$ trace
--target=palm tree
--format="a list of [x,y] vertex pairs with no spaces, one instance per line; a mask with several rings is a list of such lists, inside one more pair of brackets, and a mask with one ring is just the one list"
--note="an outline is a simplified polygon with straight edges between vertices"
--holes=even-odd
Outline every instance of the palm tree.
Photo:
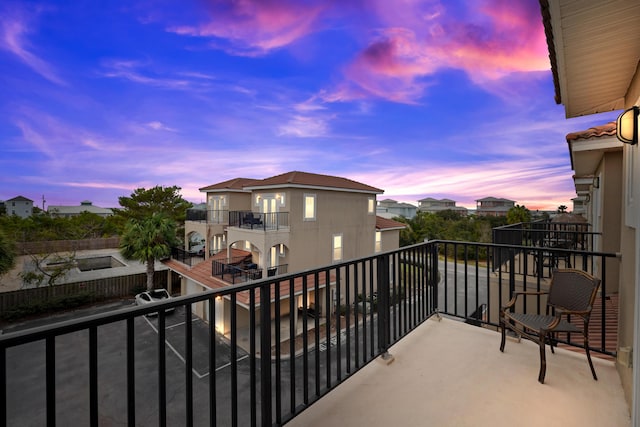
[[141,219],[130,219],[127,223],[121,237],[120,248],[120,252],[125,258],[139,261],[146,264],[147,284],[147,290],[152,290],[154,287],[153,279],[154,275],[154,265],[156,260],[164,259],[170,255],[172,247],[176,245],[176,223],[165,215],[156,213],[149,217]]

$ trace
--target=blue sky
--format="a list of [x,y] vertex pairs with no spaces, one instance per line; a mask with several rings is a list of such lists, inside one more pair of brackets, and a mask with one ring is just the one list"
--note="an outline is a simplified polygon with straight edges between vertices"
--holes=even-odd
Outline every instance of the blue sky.
[[467,207],[475,207],[475,200],[488,196],[509,198],[531,209],[554,209],[575,197],[566,134],[614,120],[618,112],[565,120],[563,107],[556,105],[538,1],[480,0],[371,0],[103,1],[4,1],[0,3],[0,201],[22,194],[41,206],[43,194],[47,205],[76,205],[86,199],[101,207],[115,207],[119,196],[129,196],[134,188],[179,185],[185,198],[196,203],[204,199],[198,188],[236,177],[263,178],[294,170],[342,176],[384,189],[383,197],[413,203],[424,197],[450,198]]

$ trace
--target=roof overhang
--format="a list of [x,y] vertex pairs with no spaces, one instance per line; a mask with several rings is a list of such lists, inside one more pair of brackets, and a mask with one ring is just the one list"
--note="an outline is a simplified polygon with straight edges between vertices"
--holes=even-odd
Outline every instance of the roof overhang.
[[296,184],[287,183],[285,184],[264,185],[260,185],[250,186],[244,187],[244,190],[251,191],[279,190],[296,189],[306,189],[317,190],[334,191],[354,193],[377,194],[383,194],[383,190],[375,191],[369,191],[362,189],[354,189],[334,187],[324,186],[316,186],[312,185]]
[[622,109],[636,100],[624,100],[638,70],[640,55],[640,0],[619,0],[614,2],[598,0],[540,0],[556,92],[556,102],[564,105],[566,118],[593,114]]
[[606,136],[587,139],[581,139],[568,141],[572,167],[575,172],[575,177],[580,177],[593,176],[595,173],[603,157],[606,152],[619,151],[623,150],[623,143],[618,140],[615,136]]

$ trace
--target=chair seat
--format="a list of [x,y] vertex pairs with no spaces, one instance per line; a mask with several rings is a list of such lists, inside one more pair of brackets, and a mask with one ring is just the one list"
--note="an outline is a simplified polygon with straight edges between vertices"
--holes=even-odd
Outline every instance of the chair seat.
[[[534,314],[514,313],[505,313],[505,319],[511,319],[522,326],[530,330],[539,331],[542,329],[547,329],[550,324],[555,320],[555,316]],[[557,327],[552,330],[555,332],[570,332],[572,333],[577,332],[581,334],[582,330],[567,321],[562,319]]]

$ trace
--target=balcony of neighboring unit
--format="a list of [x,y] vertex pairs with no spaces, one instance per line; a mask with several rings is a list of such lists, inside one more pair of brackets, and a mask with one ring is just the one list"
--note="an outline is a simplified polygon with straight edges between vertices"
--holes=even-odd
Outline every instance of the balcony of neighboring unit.
[[186,221],[201,222],[205,222],[208,224],[217,224],[224,225],[228,224],[229,216],[229,210],[215,210],[193,209],[186,209]]
[[203,250],[191,251],[176,247],[172,247],[171,250],[171,258],[181,262],[186,265],[193,266],[205,260],[205,255]]
[[262,268],[252,261],[250,253],[248,256],[238,256],[230,258],[224,258],[212,259],[212,276],[233,284],[244,283],[250,281],[259,280],[263,278],[271,277],[287,273],[288,265],[286,264],[266,268]]
[[233,227],[245,230],[252,230],[268,232],[269,231],[289,231],[289,212],[274,212],[266,213],[247,211],[229,211],[229,227]]

